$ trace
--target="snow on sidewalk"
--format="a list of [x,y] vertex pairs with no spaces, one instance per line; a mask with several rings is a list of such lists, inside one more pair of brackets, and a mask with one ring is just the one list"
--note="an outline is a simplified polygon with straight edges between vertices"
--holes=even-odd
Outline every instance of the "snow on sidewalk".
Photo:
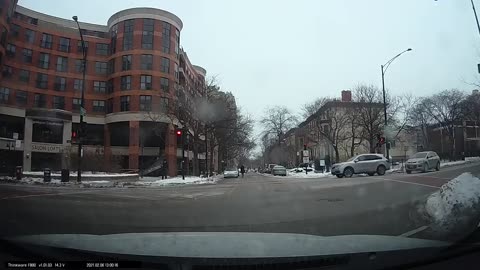
[[461,165],[474,162],[480,162],[480,157],[466,157],[465,160],[455,161],[441,161],[440,163],[440,167],[448,167],[452,166]]
[[139,181],[133,182],[128,183],[134,186],[149,186],[153,187],[160,186],[176,185],[193,184],[215,184],[218,180],[218,176],[211,177],[205,178],[207,177],[187,176],[186,175],[184,180],[181,176],[170,178],[161,180],[161,177],[142,177]]
[[437,191],[430,195],[426,201],[424,210],[431,223],[431,227],[438,232],[447,233],[451,235],[466,233],[477,227],[480,220],[480,179],[467,172],[462,174],[445,184]]

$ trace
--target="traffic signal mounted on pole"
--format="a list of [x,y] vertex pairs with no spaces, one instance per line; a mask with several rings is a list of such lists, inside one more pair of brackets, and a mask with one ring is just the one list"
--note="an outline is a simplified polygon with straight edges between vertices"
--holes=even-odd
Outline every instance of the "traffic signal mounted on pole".
[[182,130],[177,130],[176,133],[177,137],[181,137],[182,135]]
[[302,145],[304,146],[304,150],[307,150],[307,145],[306,144]]

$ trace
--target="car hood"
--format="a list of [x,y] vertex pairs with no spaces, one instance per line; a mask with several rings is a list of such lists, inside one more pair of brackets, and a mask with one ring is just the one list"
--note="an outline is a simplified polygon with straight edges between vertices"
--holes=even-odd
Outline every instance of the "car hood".
[[425,158],[410,158],[412,159],[408,159],[407,162],[408,163],[413,163],[422,162],[426,160]]
[[393,236],[375,235],[346,235],[325,237],[301,234],[275,233],[220,232],[219,232],[181,232],[177,233],[133,233],[102,235],[76,234],[55,234],[22,236],[5,238],[6,240],[17,244],[30,244],[50,247],[63,248],[95,252],[142,256],[206,258],[252,258],[312,256],[402,250],[406,250],[418,248],[445,247],[451,244],[445,242]]

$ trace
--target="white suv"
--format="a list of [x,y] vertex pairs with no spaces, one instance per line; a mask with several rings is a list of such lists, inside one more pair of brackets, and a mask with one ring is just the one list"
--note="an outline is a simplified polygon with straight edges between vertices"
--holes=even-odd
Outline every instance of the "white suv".
[[346,177],[351,177],[355,174],[366,173],[370,176],[372,176],[376,173],[379,175],[385,175],[386,170],[390,169],[390,165],[387,159],[383,155],[377,154],[362,154],[351,158],[345,162],[337,163],[332,166],[331,172],[339,178]]
[[431,169],[434,169],[438,171],[440,170],[440,159],[436,152],[430,151],[425,151],[423,152],[419,152],[413,155],[407,160],[406,165],[406,173],[410,174],[413,171],[420,171],[425,172]]

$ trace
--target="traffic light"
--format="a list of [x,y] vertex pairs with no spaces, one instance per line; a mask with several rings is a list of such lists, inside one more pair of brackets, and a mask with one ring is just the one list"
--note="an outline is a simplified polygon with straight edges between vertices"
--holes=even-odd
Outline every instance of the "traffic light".
[[76,130],[72,130],[71,135],[71,143],[76,143],[78,138],[78,132]]
[[181,130],[177,130],[176,133],[177,137],[181,137],[182,135],[182,131]]
[[385,144],[385,137],[380,137],[380,142],[379,142],[381,145]]
[[85,137],[87,133],[87,123],[85,122],[83,122],[79,125],[78,136],[81,138]]
[[305,151],[306,149],[307,151],[307,145],[305,144],[303,146]]

